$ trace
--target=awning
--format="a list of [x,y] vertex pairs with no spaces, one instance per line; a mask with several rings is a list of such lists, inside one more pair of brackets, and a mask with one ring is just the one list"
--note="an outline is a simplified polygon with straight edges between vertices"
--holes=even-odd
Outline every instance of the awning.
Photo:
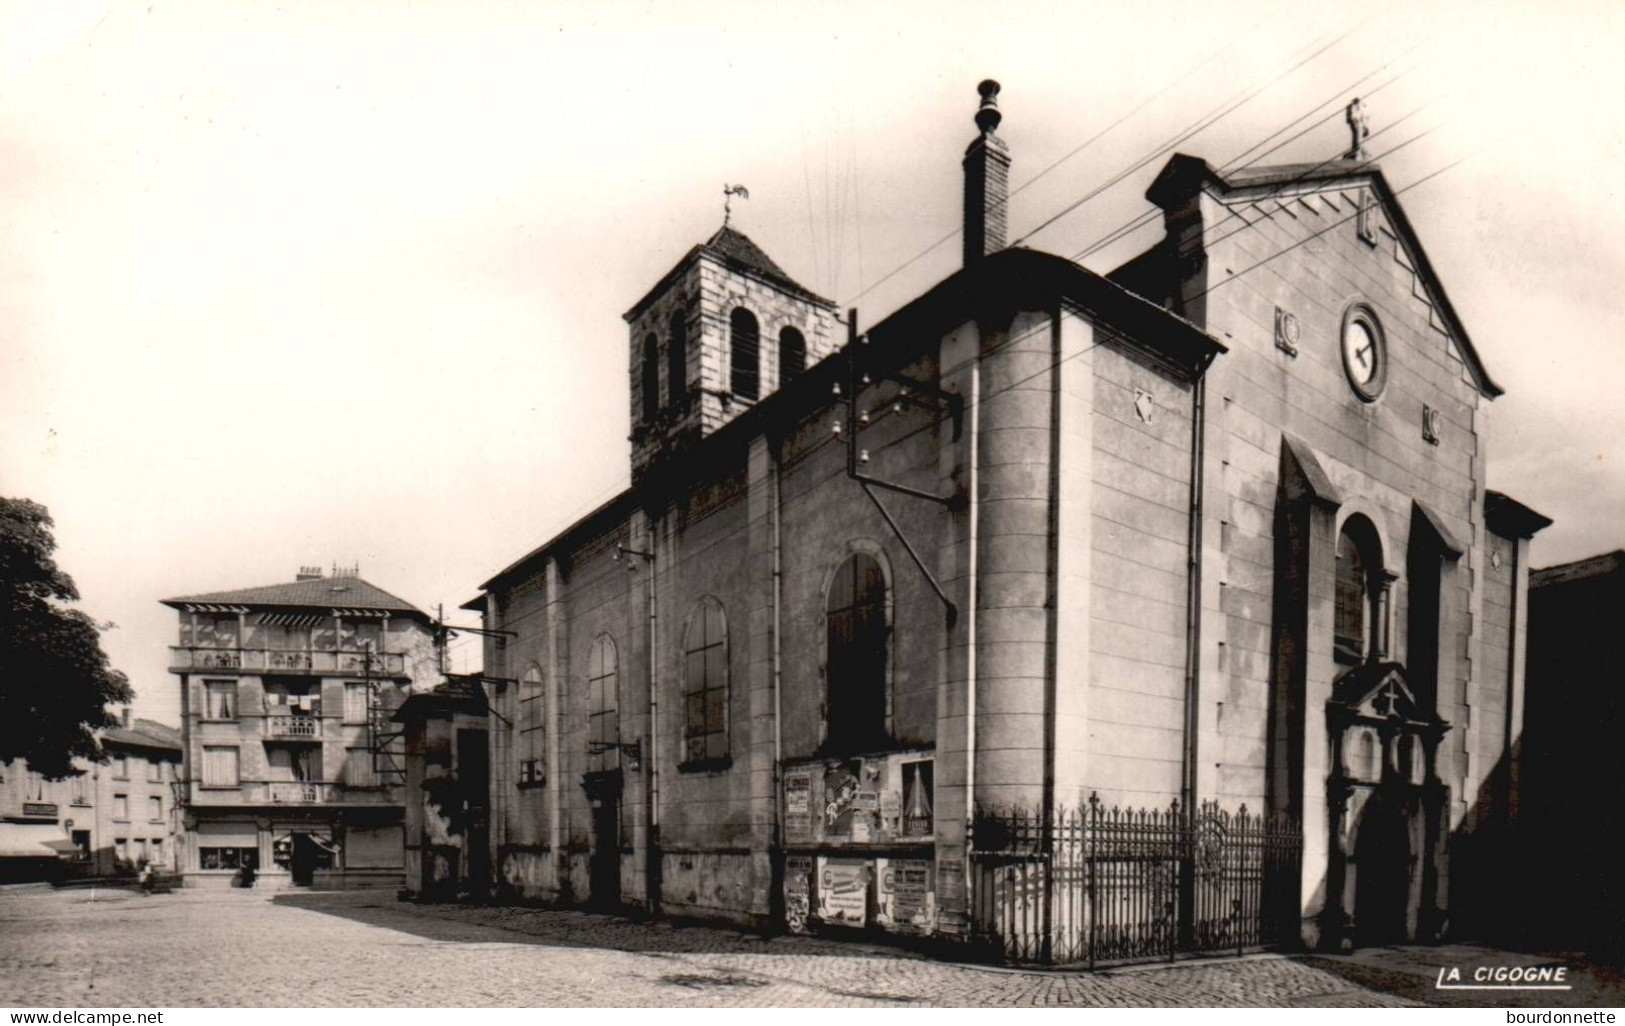
[[322,623],[329,618],[321,614],[307,613],[283,613],[271,612],[259,614],[258,620],[260,624],[281,626],[297,629],[308,628]]
[[54,823],[23,824],[15,823],[0,823],[0,858],[55,858],[60,853],[51,844],[58,841],[67,846],[64,851],[70,853],[76,850],[71,841],[63,835],[61,827]]

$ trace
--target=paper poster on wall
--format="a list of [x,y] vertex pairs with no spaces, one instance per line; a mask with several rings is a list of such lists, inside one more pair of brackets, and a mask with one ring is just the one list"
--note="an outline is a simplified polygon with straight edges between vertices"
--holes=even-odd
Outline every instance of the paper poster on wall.
[[945,911],[963,911],[965,904],[964,876],[963,861],[956,858],[939,858],[936,865],[936,884],[935,888],[937,907]]
[[809,933],[811,875],[813,870],[812,856],[790,856],[786,858],[784,883],[786,927],[792,933]]
[[862,926],[867,922],[867,901],[870,864],[867,860],[839,859],[819,857],[818,905],[820,918],[825,922]]
[[787,773],[784,779],[785,801],[785,815],[784,824],[786,839],[792,841],[806,841],[813,840],[811,814],[811,774],[803,773]]
[[933,881],[933,864],[927,860],[883,860],[878,869],[881,881],[880,903],[883,913],[878,918],[884,926],[904,932],[930,932],[935,926],[935,907]]
[[824,776],[824,809],[823,830],[825,838],[847,838],[853,835],[853,821],[856,815],[855,805],[862,781],[862,760],[850,760],[826,768]]

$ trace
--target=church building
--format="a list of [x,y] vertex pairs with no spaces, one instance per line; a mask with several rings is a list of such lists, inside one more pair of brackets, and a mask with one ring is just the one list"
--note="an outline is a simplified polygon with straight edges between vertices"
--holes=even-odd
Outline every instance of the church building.
[[1147,191],[1167,227],[1158,244],[1106,276],[1059,256],[1005,244],[1011,151],[999,134],[998,83],[984,81],[964,167],[964,267],[878,323],[864,324],[797,282],[727,222],[627,310],[632,485],[490,579],[470,604],[490,633],[489,874],[509,899],[624,907],[790,930],[874,931],[999,946],[1011,957],[1087,962],[1267,943],[1328,949],[1445,936],[1472,892],[1451,887],[1455,846],[1509,809],[1516,797],[1488,785],[1517,750],[1505,726],[1522,705],[1528,547],[1545,518],[1486,486],[1485,406],[1499,394],[1385,176],[1367,157],[1357,109],[1350,149],[1321,163],[1223,171],[1194,156],[1174,155]]

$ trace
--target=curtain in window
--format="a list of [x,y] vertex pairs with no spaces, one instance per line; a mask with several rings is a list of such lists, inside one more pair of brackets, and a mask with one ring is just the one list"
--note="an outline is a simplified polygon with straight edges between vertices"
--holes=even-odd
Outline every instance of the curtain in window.
[[377,779],[374,770],[372,752],[365,748],[349,748],[346,753],[345,782],[351,786],[360,787],[370,787],[376,785]]
[[206,786],[234,786],[239,782],[238,773],[238,752],[236,748],[206,746],[204,750],[203,767],[203,781]]
[[205,716],[210,719],[229,720],[235,717],[236,682],[207,682],[205,688],[206,707]]
[[365,723],[368,718],[369,693],[367,685],[363,683],[347,683],[344,687],[344,698],[343,719],[345,723],[354,724]]

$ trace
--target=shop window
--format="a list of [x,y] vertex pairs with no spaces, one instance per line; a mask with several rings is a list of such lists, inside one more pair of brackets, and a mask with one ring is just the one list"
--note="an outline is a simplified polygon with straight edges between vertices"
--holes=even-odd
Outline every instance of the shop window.
[[199,868],[203,870],[235,870],[245,868],[258,868],[258,848],[235,846],[210,846],[198,848]]

